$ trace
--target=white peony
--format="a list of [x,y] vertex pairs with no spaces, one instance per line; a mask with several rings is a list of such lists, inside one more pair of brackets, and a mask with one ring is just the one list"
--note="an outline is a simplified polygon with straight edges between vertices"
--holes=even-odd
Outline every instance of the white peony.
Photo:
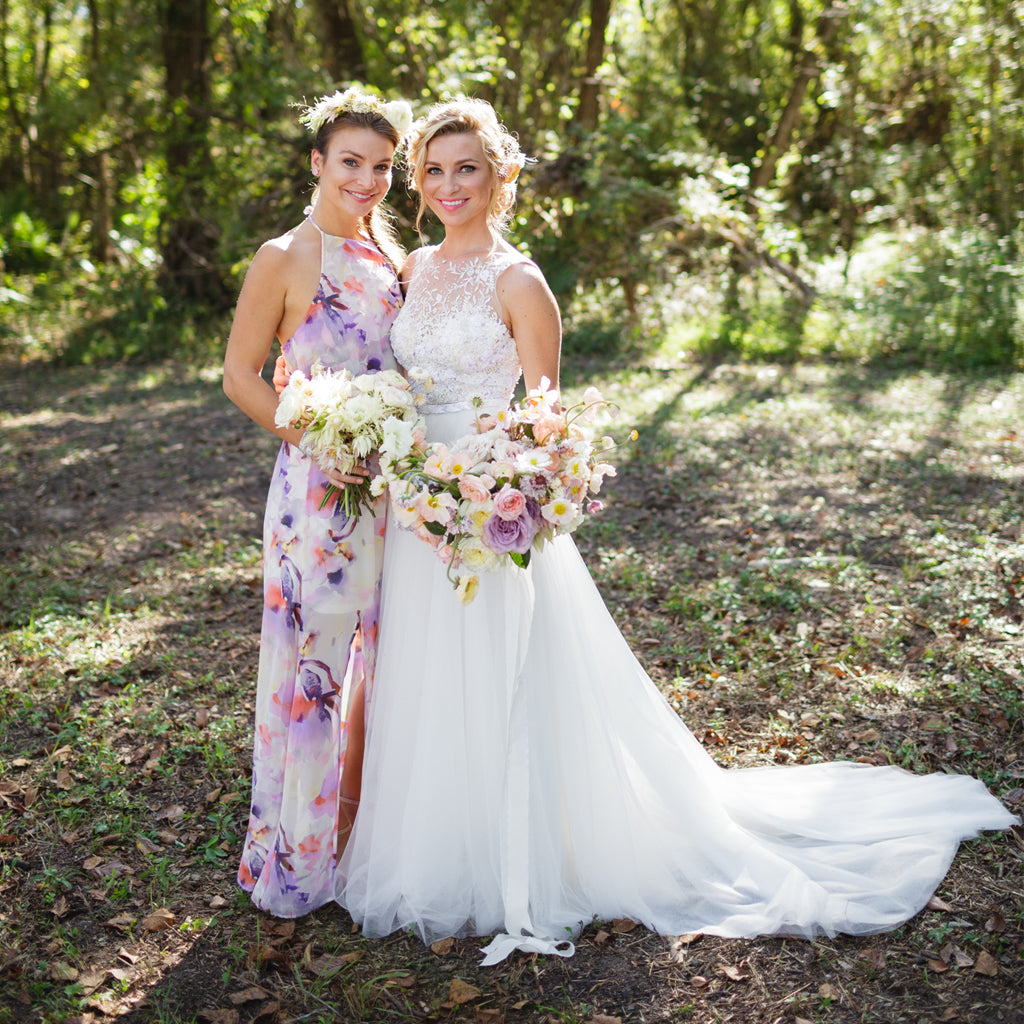
[[406,457],[412,449],[414,442],[415,423],[395,416],[390,416],[381,424],[382,436],[380,450],[382,455],[387,462],[398,461]]

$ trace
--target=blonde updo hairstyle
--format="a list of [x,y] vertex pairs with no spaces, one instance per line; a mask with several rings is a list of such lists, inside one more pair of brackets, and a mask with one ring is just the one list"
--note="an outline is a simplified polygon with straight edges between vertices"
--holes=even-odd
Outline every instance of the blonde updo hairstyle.
[[484,100],[475,98],[460,98],[435,105],[413,126],[407,146],[406,162],[410,170],[410,187],[420,195],[415,227],[418,231],[427,208],[422,188],[426,172],[427,150],[432,139],[451,134],[475,134],[480,140],[491,174],[492,190],[488,218],[489,227],[500,233],[507,227],[516,198],[516,180],[526,160],[515,137],[500,123],[492,106]]
[[[344,110],[332,120],[321,125],[314,135],[312,148],[326,157],[329,145],[335,134],[344,128],[367,128],[389,140],[398,150],[402,142],[399,132],[388,120],[376,112]],[[361,218],[361,223],[369,237],[397,271],[401,268],[405,258],[405,252],[399,240],[392,214],[378,203],[369,213]],[[309,204],[314,207],[320,190],[317,184]]]

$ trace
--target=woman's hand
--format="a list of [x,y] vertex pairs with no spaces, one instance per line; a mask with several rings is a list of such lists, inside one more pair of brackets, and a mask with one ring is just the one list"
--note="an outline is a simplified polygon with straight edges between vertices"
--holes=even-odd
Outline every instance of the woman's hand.
[[288,363],[283,354],[276,359],[273,377],[273,384],[276,392],[279,396],[287,385],[290,379],[293,369]]
[[360,465],[353,468],[348,474],[342,474],[338,469],[324,470],[325,475],[330,482],[340,489],[344,488],[347,484],[360,484],[366,482],[371,476],[370,470],[364,466]]

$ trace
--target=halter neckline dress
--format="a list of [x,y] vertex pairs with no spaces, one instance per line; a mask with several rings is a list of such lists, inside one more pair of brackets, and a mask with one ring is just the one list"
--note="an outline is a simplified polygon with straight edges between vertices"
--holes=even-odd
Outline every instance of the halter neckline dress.
[[[275,464],[264,520],[264,602],[256,706],[251,809],[238,881],[260,908],[278,917],[296,918],[334,898],[339,787],[345,755],[348,708],[356,685],[364,680],[369,698],[377,645],[377,619],[386,506],[383,500],[356,519],[347,518],[335,501],[320,509],[329,482],[316,465],[295,446],[283,442]],[[281,347],[289,365],[308,374],[315,362],[357,373],[396,368],[388,334],[402,301],[395,271],[373,243],[327,234],[309,217],[321,236],[321,267],[317,289],[302,324]]]

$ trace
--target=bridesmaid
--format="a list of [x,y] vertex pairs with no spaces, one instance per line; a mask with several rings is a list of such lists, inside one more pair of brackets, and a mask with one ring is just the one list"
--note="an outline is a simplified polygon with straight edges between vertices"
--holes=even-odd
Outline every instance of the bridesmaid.
[[374,664],[385,507],[380,499],[373,513],[350,519],[333,500],[320,509],[327,487],[358,480],[313,463],[304,453],[300,431],[274,426],[277,397],[261,373],[276,337],[290,366],[309,372],[315,362],[360,373],[395,367],[388,332],[402,302],[397,273],[404,255],[379,205],[391,186],[394,155],[411,121],[411,108],[402,101],[387,103],[354,88],[323,98],[301,116],[313,135],[310,167],[319,184],[304,221],[263,245],[252,260],[238,302],[224,362],[224,392],[243,412],[282,440],[267,500],[264,528],[264,604],[257,692],[251,811],[238,880],[260,908],[280,917],[297,917],[333,899],[335,866],[354,822],[360,794],[364,716]]

